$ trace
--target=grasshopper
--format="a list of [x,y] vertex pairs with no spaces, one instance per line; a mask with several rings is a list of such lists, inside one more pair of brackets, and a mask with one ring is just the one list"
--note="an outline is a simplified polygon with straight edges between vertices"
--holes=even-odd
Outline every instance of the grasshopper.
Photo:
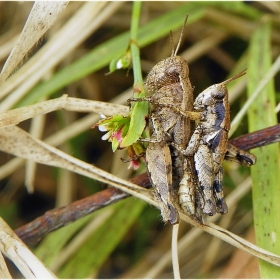
[[[181,147],[186,147],[194,130],[194,123],[187,117],[173,110],[173,106],[183,111],[193,111],[193,90],[189,78],[189,68],[186,60],[177,55],[186,23],[186,17],[176,49],[172,48],[172,53],[170,57],[161,61],[154,66],[148,75],[146,83],[147,91],[152,94],[149,98],[129,99],[128,102],[150,101],[150,111],[149,124],[151,139],[145,140],[141,140],[149,142],[146,152],[147,167],[155,193],[161,209],[161,213],[164,221],[173,224],[178,222],[177,204],[179,192],[179,204],[189,215],[196,216],[195,201],[196,194],[199,190],[197,180],[195,176],[195,167],[193,158],[186,157],[171,146],[170,143],[172,142]],[[162,103],[170,105],[168,106],[161,106]]]
[[246,151],[240,150],[228,143],[228,134],[230,127],[230,111],[228,97],[228,92],[226,86],[227,83],[238,78],[247,72],[243,71],[227,80],[221,83],[210,86],[198,95],[194,103],[194,110],[200,113],[200,119],[186,149],[184,149],[175,143],[170,143],[185,156],[194,156],[195,166],[199,184],[203,193],[205,203],[203,209],[203,213],[211,216],[215,214],[217,209],[219,213],[224,214],[228,211],[226,203],[224,199],[222,184],[223,173],[222,166],[223,159],[235,161],[246,166],[250,166],[256,163],[256,157]]
[[[141,139],[149,142],[146,152],[147,166],[156,197],[159,203],[163,220],[174,224],[178,222],[178,214],[176,208],[178,202],[183,211],[198,220],[203,221],[202,213],[212,216],[217,212],[225,215],[228,210],[224,199],[222,183],[223,176],[222,161],[227,160],[235,161],[246,166],[250,166],[256,162],[256,158],[251,154],[236,148],[228,143],[228,132],[230,128],[230,112],[226,84],[235,79],[245,74],[245,71],[219,84],[211,86],[198,95],[193,105],[193,90],[189,78],[189,69],[186,60],[176,55],[179,47],[186,22],[186,19],[175,51],[173,47],[172,56],[156,64],[148,75],[146,84],[148,92],[153,94],[148,98],[130,99],[129,102],[149,101],[151,105],[150,111],[149,126],[152,139]],[[195,129],[193,120],[200,120]]]

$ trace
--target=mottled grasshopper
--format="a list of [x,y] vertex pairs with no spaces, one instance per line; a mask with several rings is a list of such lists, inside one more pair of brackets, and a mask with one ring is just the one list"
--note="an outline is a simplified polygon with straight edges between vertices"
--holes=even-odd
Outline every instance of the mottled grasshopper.
[[217,209],[219,213],[224,214],[228,211],[226,203],[224,199],[222,187],[222,177],[223,179],[222,163],[224,159],[235,161],[246,166],[250,166],[256,162],[255,156],[242,150],[240,150],[228,143],[228,134],[230,127],[230,111],[226,84],[247,73],[243,70],[242,72],[227,80],[221,83],[213,85],[208,88],[198,95],[194,103],[194,110],[200,113],[200,118],[195,130],[189,142],[187,149],[183,149],[175,143],[172,143],[173,146],[186,156],[194,156],[195,168],[200,186],[203,192],[204,200],[203,213],[210,215],[214,215]]

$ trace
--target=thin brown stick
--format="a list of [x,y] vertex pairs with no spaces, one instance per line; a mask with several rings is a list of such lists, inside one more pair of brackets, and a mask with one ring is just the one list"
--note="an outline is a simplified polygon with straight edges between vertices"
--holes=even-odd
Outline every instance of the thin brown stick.
[[[41,239],[51,232],[58,229],[83,217],[93,212],[106,206],[117,202],[122,199],[129,197],[130,195],[118,189],[111,187],[108,188],[88,197],[76,201],[66,206],[47,211],[45,214],[37,218],[31,222],[15,230],[15,232],[27,245],[32,246],[36,245]],[[130,179],[130,181],[145,188],[150,188],[150,181],[146,173],[138,175],[134,178]]]
[[[43,215],[37,218],[33,221],[15,230],[16,233],[27,245],[32,246],[36,244],[49,233],[79,219],[97,210],[130,196],[130,195],[115,188],[110,187],[106,189],[88,197],[74,202],[67,206],[48,211]],[[230,141],[231,144],[241,149],[247,150],[271,144],[280,141],[280,124],[274,126],[238,137]],[[130,181],[140,186],[147,188],[151,187],[148,175],[145,173],[132,178]]]
[[241,149],[246,150],[254,149],[255,148],[268,145],[280,141],[280,124],[277,124],[277,125],[266,128],[252,133],[247,134],[231,140],[230,143],[235,146]]

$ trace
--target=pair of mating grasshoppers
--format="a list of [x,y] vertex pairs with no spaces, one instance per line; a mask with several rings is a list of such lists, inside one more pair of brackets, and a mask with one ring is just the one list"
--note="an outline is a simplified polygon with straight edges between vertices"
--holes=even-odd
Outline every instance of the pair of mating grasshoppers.
[[[244,71],[225,81],[211,86],[198,95],[193,103],[193,90],[189,78],[189,69],[186,60],[176,55],[179,47],[186,22],[186,19],[175,51],[174,47],[170,57],[156,64],[148,75],[146,83],[147,90],[152,96],[145,98],[127,100],[130,102],[148,101],[150,105],[149,123],[150,139],[140,139],[149,142],[146,151],[146,159],[147,167],[154,190],[155,196],[159,204],[164,222],[175,224],[179,222],[178,204],[185,213],[203,223],[203,214],[212,216],[217,212],[225,215],[228,210],[224,197],[222,184],[223,174],[222,164],[223,160],[232,160],[249,167],[257,162],[255,156],[245,151],[240,150],[228,143],[228,134],[230,127],[230,111],[226,84],[246,73]],[[195,119],[197,123],[195,128]]]

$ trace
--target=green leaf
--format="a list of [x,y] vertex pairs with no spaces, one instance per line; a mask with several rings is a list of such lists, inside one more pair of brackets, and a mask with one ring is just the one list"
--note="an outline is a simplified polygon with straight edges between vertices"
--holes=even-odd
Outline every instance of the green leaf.
[[[280,244],[279,240],[280,234],[280,215],[279,192],[280,183],[279,180],[279,144],[268,145],[254,150],[254,153],[257,157],[257,164],[251,168],[253,184],[253,199],[254,221],[257,245],[274,253],[280,255]],[[267,72],[271,65],[271,60],[272,54],[270,46],[271,34],[271,27],[270,22],[263,22],[252,35],[250,43],[248,77],[248,96],[250,97],[261,79]],[[274,110],[275,106],[275,93],[273,80],[271,81],[259,95],[249,109],[249,130],[253,131],[265,128],[277,124],[276,114]],[[280,278],[280,268],[260,260],[260,272],[262,278]]]
[[144,129],[146,125],[146,121],[145,119],[147,115],[145,115],[148,110],[148,103],[146,102],[136,102],[136,103],[133,109],[133,114],[132,112],[131,117],[130,126],[127,135],[122,142],[122,147],[126,147],[131,145],[137,141],[142,134]]
[[197,2],[198,5],[200,5],[212,7],[219,8],[219,10],[224,9],[222,10],[228,11],[232,14],[235,13],[252,19],[256,19],[260,17],[262,15],[260,11],[259,11],[253,7],[241,1],[210,1],[204,2],[206,1],[200,1],[202,2]]
[[49,266],[58,253],[62,250],[66,243],[68,243],[71,238],[72,238],[74,234],[87,224],[92,218],[98,214],[98,212],[97,212],[80,219],[56,231],[52,232],[46,236],[37,248],[36,247],[35,253],[38,258],[43,261],[46,266]]
[[144,201],[136,200],[133,198],[129,198],[124,201],[118,202],[114,207],[115,209],[113,214],[106,220],[102,226],[95,231],[92,235],[81,247],[65,266],[64,265],[58,275],[61,278],[82,278],[89,277],[93,274],[96,273],[101,266],[115,248],[131,226],[132,224],[138,217],[145,205]]

